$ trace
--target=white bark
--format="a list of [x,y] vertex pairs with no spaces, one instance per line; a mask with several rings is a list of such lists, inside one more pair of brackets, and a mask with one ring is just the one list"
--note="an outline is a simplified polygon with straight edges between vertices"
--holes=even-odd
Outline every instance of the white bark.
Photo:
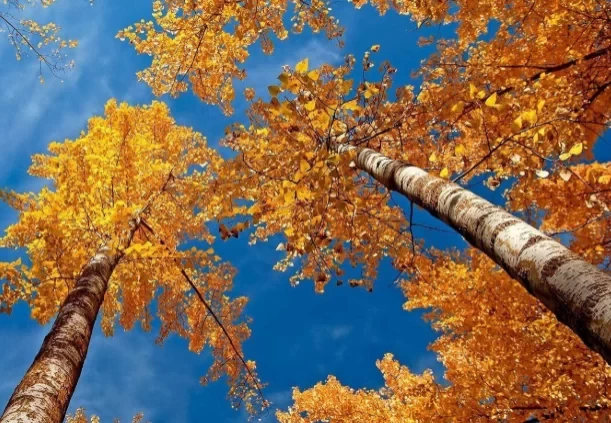
[[[421,169],[402,162],[390,159],[371,149],[357,150],[356,167],[366,172],[389,189],[399,192],[459,232],[470,243],[485,253],[525,287],[533,295],[555,313],[559,320],[571,328],[589,347],[598,352],[611,364],[611,276],[571,252],[561,244],[502,209],[456,184],[431,175]],[[356,148],[343,145],[336,150],[341,153]]]
[[94,324],[108,285],[108,281],[116,263],[116,258],[110,255],[107,248],[102,248],[84,268],[75,286],[67,296],[49,333],[46,337],[37,356],[11,397],[0,419],[0,423],[61,423],[66,413],[68,405],[76,387],[87,353]]

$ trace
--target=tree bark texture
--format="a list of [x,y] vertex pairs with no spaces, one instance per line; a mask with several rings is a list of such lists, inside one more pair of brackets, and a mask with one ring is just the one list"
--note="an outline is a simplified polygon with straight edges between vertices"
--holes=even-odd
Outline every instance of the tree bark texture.
[[50,331],[47,335],[34,361],[12,395],[0,419],[0,423],[61,423],[64,418],[71,398],[74,392],[83,367],[96,318],[108,286],[109,279],[116,264],[117,258],[111,255],[108,249],[103,246],[84,268],[75,285],[60,308],[58,315]]
[[[573,253],[561,244],[506,211],[452,182],[433,176],[421,169],[403,162],[391,159],[371,149],[357,149],[356,167],[366,172],[387,188],[398,192],[446,223],[458,232],[471,244],[485,253],[553,312],[559,320],[571,328],[587,346],[601,354],[606,361],[611,364],[611,276]],[[356,149],[342,144],[337,149],[339,153]]]

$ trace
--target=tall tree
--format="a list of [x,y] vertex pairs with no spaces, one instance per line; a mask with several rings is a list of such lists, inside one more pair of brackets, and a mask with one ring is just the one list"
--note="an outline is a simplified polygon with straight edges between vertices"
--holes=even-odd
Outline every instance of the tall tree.
[[441,335],[432,345],[445,369],[445,383],[438,382],[430,371],[416,375],[389,354],[376,363],[385,380],[382,389],[350,389],[331,376],[326,381],[304,391],[293,390],[294,403],[288,411],[277,413],[280,423],[311,423],[330,420],[337,423],[462,422],[480,423],[495,421],[514,423],[554,421],[607,421],[611,404],[611,368],[596,354],[590,350],[566,327],[483,254],[471,250],[461,253],[435,252],[432,257],[418,257],[416,261],[421,273],[412,280],[401,284],[407,299],[405,309],[429,309],[426,318]]
[[[369,267],[387,253],[407,269],[416,251],[415,245],[405,241],[394,248],[378,248],[385,238],[370,231],[366,241],[374,250],[365,253],[360,245],[363,232],[352,230],[353,215],[368,213],[358,209],[356,197],[374,193],[383,198],[378,186],[367,186],[367,179],[354,178],[349,166],[366,172],[388,190],[397,191],[450,225],[509,272],[607,360],[611,359],[611,277],[573,254],[559,243],[481,198],[444,179],[459,170],[456,181],[484,171],[477,167],[485,161],[492,173],[490,186],[494,187],[511,174],[545,177],[591,146],[596,138],[589,135],[552,161],[553,167],[542,167],[557,145],[555,132],[584,135],[591,124],[598,125],[594,134],[599,134],[608,117],[599,111],[608,93],[575,110],[570,118],[563,118],[562,99],[534,99],[528,89],[522,99],[517,93],[506,101],[492,87],[482,91],[469,82],[466,88],[470,104],[460,100],[460,88],[454,81],[455,105],[439,108],[430,82],[417,97],[408,87],[400,89],[394,102],[389,101],[387,92],[395,70],[386,63],[382,69],[382,81],[378,83],[362,82],[354,96],[349,95],[353,82],[346,79],[355,60],[349,57],[347,65],[336,69],[326,67],[308,72],[307,59],[280,76],[280,86],[270,86],[271,102],[256,101],[251,110],[252,127],[235,126],[225,142],[242,154],[236,164],[251,185],[251,199],[260,202],[249,210],[267,227],[260,232],[265,238],[272,231],[284,230],[299,254],[314,252],[315,270],[296,275],[312,278],[316,271],[325,275],[314,279],[325,282],[330,279],[330,273],[343,258],[343,243],[349,240],[359,251],[357,260]],[[491,144],[482,159],[472,160],[478,153],[473,127],[479,128]],[[588,67],[607,61],[608,53],[601,50],[580,60]],[[418,165],[434,169],[444,163],[439,178],[422,170]],[[377,151],[395,153],[409,161],[392,160]],[[544,79],[553,81],[577,62]],[[370,69],[371,55],[368,51],[363,60],[364,70]],[[399,233],[405,232],[400,221],[390,228]],[[303,245],[317,242],[322,247],[304,250]],[[320,250],[333,242],[328,238],[335,238],[334,246],[321,255]],[[370,216],[382,222],[393,222],[393,213],[389,218]],[[450,122],[457,115],[466,114],[462,123]],[[286,92],[284,101],[277,100],[282,90]],[[537,94],[543,96],[548,88],[544,86]],[[240,187],[247,196],[248,183]],[[332,234],[317,240],[318,233]],[[597,202],[605,203],[592,192]],[[523,109],[530,103],[534,109]],[[276,204],[275,210],[265,205]]]
[[[419,167],[464,181],[489,170],[488,184],[493,190],[507,177],[535,180],[559,171],[570,172],[568,162],[588,151],[609,123],[605,105],[611,93],[608,73],[600,71],[609,67],[608,5],[591,0],[570,6],[559,0],[538,4],[525,0],[515,0],[499,8],[495,1],[473,2],[458,1],[404,3],[372,1],[381,14],[391,9],[410,15],[420,24],[458,22],[457,39],[421,41],[437,43],[438,49],[417,72],[424,78],[418,94],[410,87],[398,89],[396,102],[389,101],[388,89],[395,69],[384,63],[380,83],[363,82],[351,99],[351,83],[346,77],[356,61],[351,56],[346,67],[334,70],[325,68],[307,73],[307,62],[300,63],[294,72],[282,73],[280,86],[269,87],[274,99],[265,107],[258,103],[253,108],[250,141],[245,140],[243,128],[235,128],[228,143],[245,154],[240,160],[247,178],[253,173],[265,181],[268,191],[255,194],[262,200],[250,210],[267,225],[254,235],[261,239],[276,231],[284,231],[287,237],[288,260],[297,255],[309,257],[294,281],[306,276],[315,280],[319,291],[346,258],[365,265],[362,279],[351,282],[371,287],[377,261],[386,254],[416,252],[414,240],[395,241],[409,227],[391,206],[377,215],[368,205],[362,212],[355,196],[336,200],[351,188],[367,195],[369,204],[386,195],[368,187],[365,179],[355,183],[351,176],[340,181],[338,146],[369,147],[391,158],[406,160]],[[263,34],[275,31],[280,39],[287,35],[283,28],[264,22],[268,14],[259,12],[259,4],[243,4],[237,15],[227,4],[179,3],[156,2],[154,11],[160,31],[151,23],[139,25],[123,33],[143,52],[153,54],[153,64],[140,76],[153,85],[157,93],[188,90],[185,78],[189,76],[193,90],[204,101],[225,105],[234,96],[230,78],[242,75],[235,66],[230,73],[217,44],[230,51],[229,43],[216,43],[212,53],[203,53],[213,36],[207,34],[209,17],[240,22],[234,35],[243,48],[257,36],[241,38],[249,28],[262,28]],[[561,295],[549,295],[549,285],[538,283],[544,267],[528,277],[506,258],[499,261],[531,289],[598,350],[609,348],[603,300],[607,277],[602,275],[576,290],[565,286]],[[499,252],[478,234],[468,236],[499,260]],[[502,23],[489,41],[478,41],[494,20]],[[358,240],[370,222],[378,230],[363,243]],[[377,179],[390,189],[401,186],[378,172]],[[374,68],[370,51],[363,57],[363,71]],[[584,185],[597,204],[605,203],[589,184]],[[296,96],[283,103],[275,99],[283,90]],[[541,233],[531,232],[528,239],[548,242]],[[364,223],[355,218],[358,214],[372,217]],[[345,254],[344,243],[349,241],[351,256]],[[243,55],[228,62],[237,64],[247,57]],[[365,167],[366,160],[355,160],[356,166]],[[209,71],[221,65],[222,75]],[[506,220],[501,226],[516,221],[507,215]],[[247,89],[246,97],[251,100],[255,93]],[[399,163],[395,161],[389,169],[397,170]],[[454,223],[463,231],[469,225]],[[528,243],[531,251],[543,251]],[[337,25],[329,16],[330,29]],[[310,16],[306,10],[297,19]],[[309,202],[308,213],[300,212]],[[504,232],[515,232],[514,224]],[[358,8],[367,2],[353,2]],[[260,7],[275,7],[272,2]],[[588,310],[578,310],[586,303]]]
[[[52,181],[52,188],[45,187],[39,193],[19,194],[3,191],[3,199],[20,213],[18,221],[7,228],[1,246],[9,248],[26,248],[29,263],[3,263],[0,277],[7,280],[0,295],[0,310],[9,312],[16,301],[25,300],[30,304],[33,318],[45,324],[57,313],[57,317],[30,369],[15,390],[1,418],[1,422],[62,422],[81,373],[98,310],[102,309],[102,330],[110,336],[116,321],[127,331],[139,321],[145,330],[150,330],[150,304],[157,295],[157,313],[161,323],[160,342],[172,332],[188,339],[190,349],[198,352],[208,345],[214,358],[207,379],[215,380],[226,374],[233,403],[245,402],[251,412],[261,400],[260,384],[254,372],[254,363],[244,361],[240,345],[251,333],[241,316],[246,298],[231,300],[223,294],[230,289],[234,270],[221,262],[212,249],[181,249],[182,243],[194,239],[209,243],[214,240],[205,225],[221,211],[219,198],[211,185],[223,161],[207,144],[202,136],[188,128],[176,125],[165,105],[155,102],[150,106],[132,107],[111,101],[105,107],[105,117],[94,117],[78,139],[49,145],[50,155],[36,155],[29,173]],[[198,201],[203,196],[209,199],[204,206]]]
[[[335,275],[341,284],[341,263],[347,260],[364,267],[361,277],[351,279],[351,284],[372,287],[376,266],[384,256],[390,256],[399,270],[418,273],[413,262],[422,249],[413,236],[411,217],[404,217],[380,186],[350,170],[350,166],[367,172],[388,190],[401,189],[410,199],[440,216],[501,264],[597,350],[610,359],[609,309],[606,299],[610,285],[608,276],[571,254],[557,242],[463,190],[431,175],[464,183],[476,175],[488,174],[487,186],[495,190],[505,179],[516,178],[519,182],[510,194],[513,206],[528,218],[528,211],[543,191],[521,196],[521,191],[547,177],[562,186],[572,176],[583,195],[571,197],[579,209],[594,208],[598,218],[570,231],[579,238],[572,244],[576,248],[584,235],[609,224],[606,166],[582,165],[592,170],[586,178],[576,163],[592,159],[591,150],[609,123],[610,80],[609,5],[595,0],[568,4],[562,0],[539,3],[526,0],[472,2],[468,0],[444,1],[391,2],[374,0],[372,4],[382,13],[392,9],[412,16],[419,24],[458,22],[457,37],[449,40],[423,39],[422,43],[436,42],[437,50],[416,73],[423,78],[419,90],[402,86],[393,99],[389,92],[395,68],[383,63],[380,82],[363,81],[354,92],[348,78],[356,59],[349,57],[345,66],[335,70],[328,66],[308,72],[307,60],[280,75],[280,86],[270,86],[271,101],[253,103],[250,127],[235,126],[225,142],[241,153],[229,175],[246,181],[236,188],[236,195],[256,202],[249,210],[258,226],[253,239],[265,239],[273,233],[284,232],[287,240],[278,247],[287,251],[287,258],[277,266],[283,270],[297,257],[303,262],[293,281],[311,277],[320,292]],[[169,23],[161,26],[169,35],[147,23],[127,32],[140,51],[153,54],[153,64],[140,76],[154,85],[165,80],[158,93],[189,89],[184,81],[188,75],[195,93],[206,102],[221,103],[234,97],[230,78],[243,75],[238,72],[208,73],[199,51],[207,25],[191,25],[195,16],[235,16],[226,5],[202,3],[182,14],[184,2],[175,2],[163,14],[160,2],[155,12]],[[608,263],[607,240],[596,240],[588,251],[596,253],[595,264]],[[363,72],[374,69],[372,57],[381,47],[375,45],[363,58]],[[482,38],[494,20],[501,25],[487,41]],[[181,39],[183,25],[200,31]],[[209,68],[216,69],[223,61],[220,55]],[[340,153],[356,149],[358,158]],[[246,90],[246,99],[254,99],[254,91]],[[409,184],[417,179],[428,187]],[[256,6],[250,18],[259,17]],[[353,2],[359,8],[367,1]]]

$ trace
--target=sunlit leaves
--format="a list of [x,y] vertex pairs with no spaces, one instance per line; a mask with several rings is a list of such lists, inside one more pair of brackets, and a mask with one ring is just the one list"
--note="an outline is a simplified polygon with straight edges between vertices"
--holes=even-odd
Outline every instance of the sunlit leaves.
[[[153,21],[142,21],[126,28],[117,34],[118,39],[128,40],[140,54],[148,54],[153,58],[150,66],[137,74],[139,78],[149,84],[156,95],[169,94],[176,97],[190,88],[204,102],[217,105],[228,115],[232,112],[231,104],[235,96],[233,81],[244,79],[247,73],[243,66],[249,55],[248,49],[258,41],[266,55],[273,52],[273,38],[285,39],[288,35],[284,19],[289,5],[294,6],[292,31],[300,33],[306,25],[316,32],[324,31],[330,39],[341,37],[343,31],[338,22],[330,13],[327,1],[319,0],[308,2],[277,0],[262,2],[239,1],[233,2],[170,0],[155,0],[153,4]],[[305,71],[300,67],[298,72]]]
[[[101,422],[99,417],[94,415],[88,417],[83,408],[78,408],[73,415],[69,414],[66,417],[66,423],[99,423]],[[138,413],[132,418],[131,423],[141,423],[145,416],[141,413]],[[115,419],[113,423],[120,423],[119,419]]]
[[[470,251],[464,256],[436,252],[429,258],[419,257],[413,280],[402,283],[407,299],[406,308],[431,310],[425,316],[441,336],[431,345],[445,368],[444,377],[450,383],[439,383],[428,369],[420,375],[415,374],[389,354],[376,363],[385,380],[381,389],[352,389],[343,385],[333,376],[307,390],[293,389],[293,405],[285,412],[278,412],[277,416],[281,423],[314,423],[322,421],[361,423],[448,422],[448,415],[455,422],[489,422],[491,418],[512,422],[523,422],[538,418],[543,420],[552,413],[558,413],[568,421],[604,419],[611,401],[606,389],[611,370],[598,355],[590,350],[566,327],[503,271],[481,254]],[[575,371],[575,363],[579,363],[579,371]]]
[[20,60],[25,57],[32,56],[41,63],[39,82],[44,83],[43,66],[47,68],[53,75],[57,76],[59,72],[73,68],[75,62],[67,60],[66,50],[76,47],[79,43],[75,40],[65,40],[60,35],[59,26],[53,22],[43,23],[30,19],[19,19],[20,14],[26,9],[38,4],[43,7],[51,6],[56,0],[43,0],[39,1],[29,0],[5,0],[0,11],[0,33],[8,36],[8,41],[14,49],[16,59]]
[[[349,68],[335,69],[327,65],[310,71],[305,60],[296,65],[293,71],[285,71],[278,78],[284,92],[268,102],[255,101],[249,113],[258,124],[247,127],[237,125],[229,129],[224,143],[236,150],[240,156],[226,170],[229,178],[235,179],[238,174],[242,183],[234,196],[254,201],[248,211],[256,227],[251,241],[264,240],[275,233],[282,233],[287,239],[281,244],[287,256],[275,268],[283,271],[296,264],[298,270],[291,282],[298,283],[304,279],[314,280],[316,291],[321,292],[329,282],[372,288],[379,262],[383,257],[409,251],[411,247],[401,209],[389,203],[389,195],[368,184],[368,179],[354,172],[349,165],[352,158],[350,154],[338,154],[324,145],[349,140],[348,133],[363,137],[375,134],[378,130],[373,125],[359,123],[362,110],[367,110],[368,104],[376,104],[384,95],[384,87],[377,83],[361,84],[354,93],[351,89],[353,82],[343,77]],[[358,275],[345,276],[341,266],[350,262],[360,270]]]
[[253,100],[255,96],[255,90],[251,88],[246,88],[244,91],[244,95],[246,100],[249,101]]
[[[443,51],[445,62],[466,61],[464,74],[458,74],[434,58],[421,69],[426,78],[416,96],[413,87],[399,87],[394,100],[389,98],[394,68],[388,64],[383,65],[379,83],[373,77],[359,84],[348,78],[357,61],[349,54],[345,65],[334,68],[326,65],[317,70],[308,69],[306,60],[299,62],[292,71],[287,67],[279,77],[279,93],[270,102],[254,102],[250,115],[257,127],[241,127],[233,132],[228,145],[245,155],[242,160],[248,168],[244,174],[253,181],[260,192],[248,198],[267,197],[264,204],[252,206],[257,224],[262,224],[255,233],[256,239],[265,239],[275,232],[282,233],[295,241],[295,248],[287,250],[287,259],[277,267],[285,269],[306,259],[311,265],[306,273],[299,273],[294,282],[306,275],[315,280],[320,272],[331,275],[340,261],[320,259],[329,255],[326,249],[319,249],[316,243],[318,228],[326,227],[332,239],[350,239],[351,248],[364,248],[353,240],[354,232],[347,238],[334,227],[339,222],[348,221],[357,202],[339,207],[336,199],[353,189],[357,199],[370,191],[359,188],[368,179],[349,171],[352,158],[339,160],[338,165],[328,166],[324,157],[339,144],[371,147],[392,158],[401,159],[446,178],[455,175],[463,182],[481,173],[492,172],[485,185],[494,190],[505,180],[524,177],[547,178],[562,169],[557,163],[570,157],[581,158],[581,152],[590,150],[605,118],[599,111],[601,97],[589,108],[581,110],[563,102],[582,103],[590,93],[580,91],[580,96],[559,97],[556,93],[560,84],[568,89],[580,81],[564,69],[584,64],[577,61],[548,74],[524,69],[528,79],[520,83],[514,74],[503,69],[488,73],[481,65],[482,58],[466,55],[462,50],[448,48]],[[303,227],[305,204],[319,204],[308,221],[321,218],[322,223]],[[394,257],[400,254],[410,255],[411,248],[380,246],[384,253]],[[383,256],[370,253],[360,255],[355,262],[377,263]],[[409,244],[409,236],[402,232],[393,241]],[[582,151],[574,144],[565,147],[568,139],[579,139]],[[261,127],[269,129],[264,139],[257,134]],[[476,48],[489,55],[487,44],[483,43]],[[520,63],[520,51],[507,57]],[[400,228],[407,227],[405,216],[399,216]],[[331,222],[325,216],[336,212],[338,218]],[[313,253],[318,255],[318,263],[311,263]],[[580,120],[594,118],[592,125]],[[305,172],[304,157],[311,169]],[[328,176],[319,175],[318,169],[328,172]],[[369,61],[368,51],[364,56],[363,64]],[[273,195],[262,192],[265,185]],[[315,78],[308,77],[316,70]],[[332,193],[331,201],[324,200]]]
[[486,99],[485,104],[490,107],[494,107],[496,105],[497,97],[497,93],[494,93]]
[[301,391],[295,387],[293,391],[294,404],[288,412],[277,412],[277,418],[282,423],[310,423],[331,420],[343,423],[394,423],[415,422],[422,413],[421,410],[430,409],[438,405],[437,397],[439,388],[435,383],[431,372],[426,372],[422,375],[416,375],[410,372],[406,367],[400,366],[390,353],[376,363],[382,374],[387,385],[379,392],[364,389],[356,391],[341,384],[337,378],[331,376],[323,383],[319,383],[312,389]]
[[611,192],[608,187],[611,180],[611,165],[607,163],[596,163],[571,165],[567,162],[558,170],[544,179],[528,177],[524,177],[511,192],[509,205],[512,209],[526,214],[534,205],[546,211],[540,223],[542,229],[551,235],[569,235],[571,239],[570,248],[590,262],[603,265],[611,255],[611,243],[607,234],[611,233],[611,214],[608,209],[611,202]]
[[568,152],[564,153],[559,156],[560,160],[564,161],[567,160],[573,156],[578,156],[582,153],[583,149],[583,143],[577,143],[573,147],[572,146]]
[[309,67],[309,63],[307,58],[299,62],[295,67],[295,71],[300,74],[303,74],[307,72]]
[[[18,221],[7,228],[1,242],[5,248],[24,248],[28,256],[28,266],[17,262],[0,264],[0,277],[5,280],[0,293],[0,311],[8,312],[16,301],[23,300],[29,303],[33,317],[42,323],[49,322],[74,285],[83,267],[103,244],[119,259],[110,279],[101,312],[101,329],[109,336],[117,323],[127,331],[139,323],[145,331],[151,329],[153,300],[160,323],[159,343],[172,333],[187,339],[191,350],[199,352],[204,348],[210,348],[213,359],[208,378],[213,381],[225,375],[230,386],[230,396],[234,404],[243,404],[255,411],[264,405],[258,391],[259,384],[252,362],[247,369],[241,362],[241,346],[251,333],[242,314],[246,298],[231,299],[226,295],[231,288],[234,271],[229,265],[222,264],[212,249],[184,248],[184,243],[194,239],[211,244],[214,238],[207,229],[207,222],[223,217],[226,200],[222,191],[215,189],[216,175],[223,164],[221,157],[207,146],[205,137],[189,128],[176,125],[166,105],[155,101],[149,106],[133,107],[112,100],[106,104],[105,115],[90,118],[87,129],[76,139],[50,143],[48,154],[35,155],[29,171],[31,175],[50,180],[51,187],[26,195],[2,192],[1,198],[20,213]],[[223,329],[215,319],[207,318],[212,313],[219,316]],[[206,308],[194,287],[211,308]]]

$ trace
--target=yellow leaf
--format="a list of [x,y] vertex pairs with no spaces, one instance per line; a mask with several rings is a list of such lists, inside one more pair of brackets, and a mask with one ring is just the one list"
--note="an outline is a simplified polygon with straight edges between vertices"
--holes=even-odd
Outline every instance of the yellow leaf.
[[281,91],[281,88],[278,86],[274,85],[270,85],[269,87],[268,85],[268,90],[271,96],[276,98]]
[[307,76],[311,79],[311,80],[316,81],[319,79],[320,74],[319,70],[313,70],[309,72]]
[[316,107],[316,101],[314,100],[312,100],[304,104],[304,108],[308,111],[313,111]]
[[540,100],[537,104],[537,109],[540,113],[541,112],[543,107],[544,107],[545,103],[545,100]]
[[310,164],[306,161],[305,160],[301,160],[300,163],[300,171],[303,173],[307,172],[310,168]]
[[357,100],[355,99],[344,103],[341,107],[341,108],[352,111],[356,111],[360,110],[360,107]]
[[435,152],[434,152],[430,155],[429,160],[429,162],[434,163],[437,161],[437,157]]
[[484,98],[486,94],[484,90],[482,90],[477,93],[477,96],[479,99],[483,99]]
[[423,90],[418,94],[417,99],[420,102],[427,102],[430,98],[430,94],[428,90]]
[[340,156],[337,154],[332,154],[328,157],[327,162],[327,163],[336,164],[338,164],[340,160]]
[[523,112],[521,116],[523,120],[531,124],[535,123],[537,119],[537,114],[535,110],[529,110],[524,112]]
[[514,120],[511,126],[511,128],[513,132],[518,132],[521,128],[522,130],[522,117],[520,116]]
[[288,89],[291,93],[296,94],[298,93],[300,88],[301,88],[301,84],[299,80],[297,78],[293,77],[292,77],[286,85],[286,89]]
[[475,98],[475,94],[477,93],[477,89],[471,82],[470,87],[470,97],[471,99]]
[[380,48],[380,45],[373,45],[370,50],[373,52],[378,52]]
[[379,89],[373,84],[365,83],[365,88],[364,95],[367,100],[375,94],[379,93]]
[[351,80],[344,80],[346,81],[342,81],[340,85],[340,92],[345,95],[349,93],[352,88],[353,81]]
[[289,227],[284,230],[285,235],[289,237],[294,235],[295,233],[295,231],[293,227]]
[[441,178],[447,179],[449,175],[449,171],[448,168],[445,168],[441,170],[440,175]]
[[603,175],[598,178],[598,183],[602,184],[606,184],[604,185],[611,183],[611,174],[606,174],[608,175]]
[[583,143],[577,143],[579,144],[575,144],[569,151],[570,155],[574,156],[579,155],[582,153],[583,149]]
[[583,145],[582,143],[578,143],[573,146],[569,151],[564,153],[559,156],[559,159],[563,161],[568,160],[570,157],[578,155],[582,153],[583,149]]
[[461,113],[464,109],[465,103],[462,101],[460,101],[454,105],[451,110],[452,112]]
[[455,155],[460,156],[464,155],[465,151],[465,147],[462,145],[457,145],[455,148]]
[[293,190],[288,190],[284,195],[284,203],[287,205],[293,204],[295,201],[295,194]]
[[277,79],[281,82],[283,87],[285,87],[289,80],[290,76],[288,73],[284,72],[285,73],[280,74]]
[[308,70],[309,64],[308,57],[297,64],[295,68],[296,72],[299,73],[303,74],[307,72]]
[[485,105],[492,107],[496,105],[497,95],[497,93],[496,92],[489,96],[485,102]]
[[297,190],[296,195],[297,193],[297,199],[301,201],[305,201],[309,200],[314,196],[311,192],[306,186],[300,185]]

